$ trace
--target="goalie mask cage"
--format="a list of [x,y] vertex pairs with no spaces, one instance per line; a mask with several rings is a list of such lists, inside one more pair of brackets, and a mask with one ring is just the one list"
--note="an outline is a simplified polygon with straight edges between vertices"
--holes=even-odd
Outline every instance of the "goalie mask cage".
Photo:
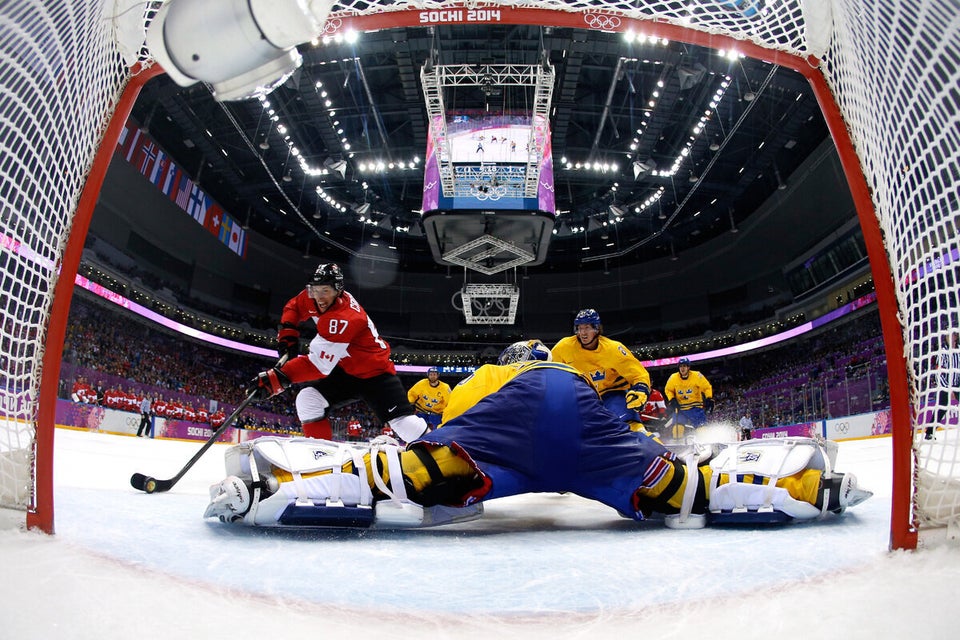
[[[891,547],[916,547],[919,531],[956,529],[960,513],[960,445],[955,388],[941,386],[960,379],[960,370],[937,367],[958,327],[958,183],[960,148],[960,14],[955,0],[701,0],[481,2],[347,1],[336,5],[325,26],[326,34],[459,23],[531,24],[640,34],[738,52],[798,71],[810,82],[840,154],[866,241],[878,299],[889,371],[894,475]],[[141,49],[144,27],[160,3],[108,2],[101,0],[7,0],[0,5],[0,197],[0,253],[0,505],[26,511],[26,525],[53,532],[53,435],[60,362],[73,284],[98,190],[140,85],[160,71]],[[929,424],[938,427],[935,441],[915,434]]]

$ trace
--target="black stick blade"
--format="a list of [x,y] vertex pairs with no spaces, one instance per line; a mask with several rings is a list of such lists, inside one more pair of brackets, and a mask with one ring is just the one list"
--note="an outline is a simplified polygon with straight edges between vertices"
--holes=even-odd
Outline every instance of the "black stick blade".
[[166,480],[160,480],[138,473],[134,473],[130,480],[131,486],[136,489],[147,493],[164,492],[169,490],[173,486],[173,482]]

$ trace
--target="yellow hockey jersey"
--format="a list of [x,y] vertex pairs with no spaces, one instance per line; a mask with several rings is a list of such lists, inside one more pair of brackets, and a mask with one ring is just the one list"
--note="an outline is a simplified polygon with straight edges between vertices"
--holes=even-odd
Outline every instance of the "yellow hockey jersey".
[[416,383],[409,389],[407,394],[408,400],[414,406],[417,411],[435,414],[442,414],[449,400],[451,393],[451,387],[443,381],[439,381],[436,387],[431,386],[428,378],[423,378]]
[[588,376],[601,394],[615,390],[626,390],[639,383],[643,383],[650,387],[650,375],[637,358],[621,343],[601,335],[598,340],[598,347],[594,350],[583,349],[576,335],[562,338],[552,349],[552,357],[555,362],[567,363]]
[[687,379],[681,378],[679,372],[673,373],[669,378],[664,389],[664,394],[668,403],[676,397],[680,410],[704,407],[704,399],[712,397],[712,386],[703,374],[698,371],[690,370]]
[[566,370],[579,375],[589,382],[589,378],[579,371],[570,366],[553,362],[535,361],[531,361],[504,365],[483,365],[453,388],[449,401],[443,413],[442,422],[443,424],[467,411],[485,397],[497,391],[515,377],[526,371],[536,368],[554,368]]

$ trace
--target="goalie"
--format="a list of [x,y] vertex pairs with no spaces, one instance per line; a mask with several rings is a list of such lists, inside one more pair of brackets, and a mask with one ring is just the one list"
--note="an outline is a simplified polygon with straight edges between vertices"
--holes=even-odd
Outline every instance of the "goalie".
[[403,447],[388,443],[359,447],[319,440],[263,438],[232,448],[227,454],[228,478],[211,488],[211,501],[204,516],[256,525],[427,526],[478,517],[482,501],[528,492],[571,492],[608,505],[625,517],[640,520],[656,512],[665,514],[668,527],[699,528],[709,519],[730,522],[777,522],[818,518],[830,512],[839,513],[873,495],[857,488],[856,477],[833,471],[837,445],[801,438],[755,441],[731,445],[717,454],[692,447],[675,453],[644,433],[631,431],[617,416],[605,409],[589,379],[568,365],[550,362],[550,350],[537,340],[512,344],[500,356],[499,365],[485,365],[455,387],[444,415],[444,426]]

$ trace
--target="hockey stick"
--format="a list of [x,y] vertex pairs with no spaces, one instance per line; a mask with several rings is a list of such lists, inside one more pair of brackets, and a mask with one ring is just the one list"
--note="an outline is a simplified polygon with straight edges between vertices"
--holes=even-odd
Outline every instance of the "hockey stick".
[[[200,449],[184,466],[176,475],[169,479],[159,480],[140,473],[135,473],[131,476],[130,483],[133,488],[147,493],[164,492],[169,491],[205,453],[237,418],[243,410],[257,398],[257,390],[250,393],[224,422],[217,428]],[[285,354],[275,366],[280,367],[288,360]]]

